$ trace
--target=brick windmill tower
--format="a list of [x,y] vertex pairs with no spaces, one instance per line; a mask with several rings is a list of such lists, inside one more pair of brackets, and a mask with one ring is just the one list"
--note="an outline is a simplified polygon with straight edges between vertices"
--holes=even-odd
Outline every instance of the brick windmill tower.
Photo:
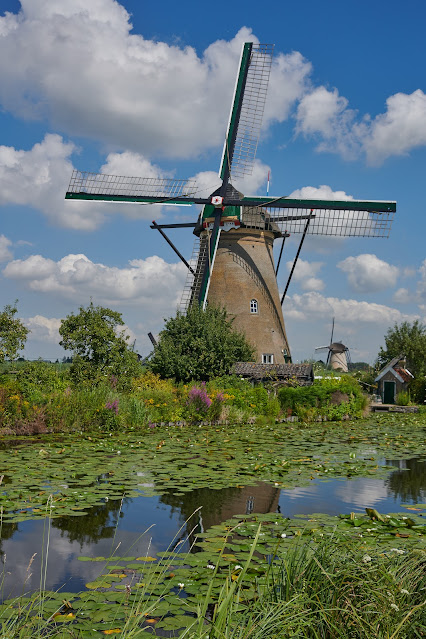
[[[181,302],[182,313],[193,303],[205,307],[207,303],[224,306],[235,319],[234,326],[242,330],[255,347],[258,363],[279,364],[292,361],[285,328],[282,306],[306,234],[344,236],[387,237],[396,209],[395,202],[373,201],[335,201],[292,199],[283,196],[275,197],[245,196],[232,186],[231,179],[251,174],[257,149],[272,61],[273,46],[248,42],[243,46],[219,173],[222,185],[208,197],[199,197],[200,192],[194,180],[182,180],[116,176],[74,171],[66,197],[70,199],[181,205],[197,204],[204,206],[196,222],[179,224],[152,224],[151,228],[157,229],[188,268],[188,276]],[[277,275],[286,236],[301,233],[301,240],[283,295],[278,292]],[[165,234],[166,228],[192,228],[196,237],[192,259],[188,262]],[[277,266],[274,265],[273,244],[279,238],[283,238]]]

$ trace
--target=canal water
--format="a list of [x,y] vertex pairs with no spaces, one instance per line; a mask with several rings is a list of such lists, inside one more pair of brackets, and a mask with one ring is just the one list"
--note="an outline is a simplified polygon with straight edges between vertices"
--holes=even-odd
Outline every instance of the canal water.
[[[1,565],[3,572],[1,597],[4,599],[37,589],[42,581],[46,589],[74,592],[84,589],[84,585],[98,576],[104,563],[78,561],[78,556],[101,557],[136,557],[177,547],[181,550],[189,550],[187,538],[193,529],[205,530],[238,514],[277,512],[277,517],[292,517],[298,514],[323,513],[334,515],[353,511],[362,512],[367,507],[372,507],[383,513],[404,511],[403,505],[426,503],[426,459],[409,459],[405,460],[382,460],[384,464],[395,467],[385,479],[366,477],[313,482],[307,487],[284,490],[266,483],[246,487],[217,490],[203,488],[177,495],[172,491],[153,497],[143,496],[131,499],[107,501],[102,506],[94,506],[85,517],[67,517],[50,520],[25,521],[15,524],[3,524],[1,534]],[[426,510],[420,510],[418,514],[426,515]]]

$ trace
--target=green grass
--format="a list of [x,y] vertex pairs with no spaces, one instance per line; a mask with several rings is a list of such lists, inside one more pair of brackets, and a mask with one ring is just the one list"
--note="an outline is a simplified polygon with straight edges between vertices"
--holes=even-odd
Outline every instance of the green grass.
[[[426,636],[426,552],[418,550],[403,552],[376,552],[372,557],[360,548],[326,539],[314,545],[300,538],[295,540],[284,552],[259,564],[256,550],[261,540],[263,526],[259,524],[244,562],[221,575],[224,553],[220,554],[209,576],[208,586],[197,599],[197,606],[184,605],[192,602],[181,597],[185,583],[171,590],[165,584],[169,575],[176,572],[176,561],[181,560],[182,564],[192,556],[170,553],[158,564],[146,564],[140,577],[118,591],[112,591],[105,577],[90,585],[91,592],[78,594],[45,592],[42,588],[30,598],[20,597],[0,607],[0,639],[25,639],[36,637],[81,639],[109,635],[130,639],[156,636],[155,629],[163,628],[179,639],[333,639],[420,639]],[[263,578],[257,577],[259,565],[263,567]],[[118,560],[113,554],[108,561]]]

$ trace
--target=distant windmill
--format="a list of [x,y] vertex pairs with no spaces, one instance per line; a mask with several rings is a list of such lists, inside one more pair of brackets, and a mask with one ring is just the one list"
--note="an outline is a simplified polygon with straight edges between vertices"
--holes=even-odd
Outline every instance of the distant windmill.
[[328,350],[326,366],[330,366],[332,370],[339,370],[343,372],[348,372],[348,366],[351,362],[349,348],[341,342],[333,342],[334,328],[335,321],[333,317],[331,337],[329,345],[315,348],[315,351],[324,350]]

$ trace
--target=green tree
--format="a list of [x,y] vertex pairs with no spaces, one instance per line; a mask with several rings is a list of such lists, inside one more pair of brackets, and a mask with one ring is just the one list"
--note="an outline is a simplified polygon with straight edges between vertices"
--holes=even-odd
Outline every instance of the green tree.
[[160,340],[150,361],[150,367],[152,371],[159,374],[164,378],[174,378],[178,381],[186,382],[195,379],[201,381],[205,381],[214,377],[228,374],[231,367],[236,361],[249,361],[254,359],[254,349],[248,342],[245,335],[235,330],[232,325],[233,321],[227,314],[226,309],[209,306],[204,310],[195,305],[188,309],[186,315],[178,312],[176,316],[166,321],[165,328],[160,334]]
[[14,318],[17,312],[17,305],[18,299],[13,305],[6,305],[0,315],[0,363],[6,360],[16,360],[18,353],[24,347],[29,331],[18,318]]
[[426,326],[417,320],[412,323],[403,322],[388,329],[385,339],[386,348],[381,347],[378,356],[377,363],[381,368],[392,359],[401,355],[405,356],[407,361],[407,366],[411,372],[416,377],[426,374]]
[[123,324],[122,315],[118,312],[99,306],[95,306],[92,301],[87,308],[80,306],[78,314],[69,314],[66,319],[62,321],[59,331],[62,338],[60,345],[73,352],[73,361],[70,371],[72,378],[76,381],[90,380],[94,382],[107,376],[115,376],[119,379],[128,378],[139,373],[140,369],[136,353],[131,350],[127,342],[129,338],[119,329]]

